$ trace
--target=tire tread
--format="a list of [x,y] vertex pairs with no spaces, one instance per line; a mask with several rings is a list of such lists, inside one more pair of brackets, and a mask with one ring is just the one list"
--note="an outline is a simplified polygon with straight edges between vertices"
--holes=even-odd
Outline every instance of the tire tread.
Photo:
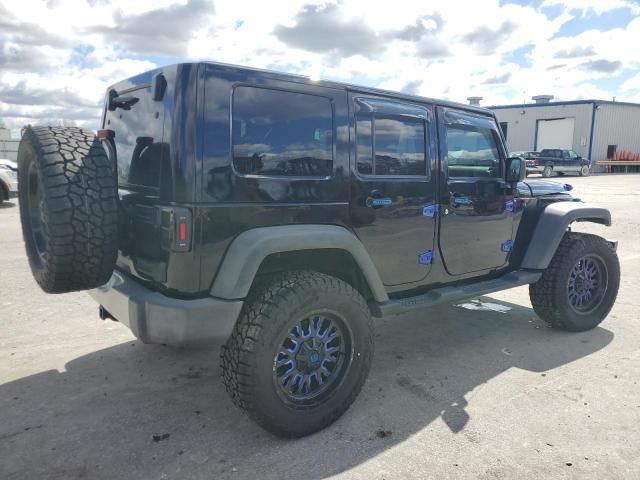
[[[261,345],[265,337],[275,333],[273,329],[274,325],[270,318],[271,313],[291,302],[301,302],[303,293],[309,289],[346,293],[351,301],[365,314],[368,323],[367,328],[372,332],[374,327],[367,303],[357,290],[343,281],[328,275],[312,271],[292,271],[272,277],[271,281],[263,282],[253,289],[245,304],[231,336],[221,350],[220,358],[221,372],[224,385],[234,404],[260,425],[278,435],[286,437],[298,437],[312,432],[292,431],[290,425],[277,423],[259,408],[260,399],[254,394],[252,381],[257,375],[256,351]],[[341,416],[356,398],[365,382],[372,359],[374,347],[373,342],[375,336],[371,335],[365,351],[365,373],[358,378],[358,382],[344,401],[331,411],[324,415],[323,426],[331,423]]]
[[[48,244],[48,250],[41,259],[32,243],[27,209],[28,193],[25,187],[20,188],[20,208],[26,247],[34,277],[43,290],[49,293],[62,293],[95,288],[107,282],[115,266],[118,244],[117,183],[115,173],[115,167],[106,155],[102,146],[91,131],[76,127],[27,127],[19,148],[19,163],[36,162],[39,173],[42,199],[40,206],[43,232]],[[26,185],[27,165],[22,165],[20,185]]]

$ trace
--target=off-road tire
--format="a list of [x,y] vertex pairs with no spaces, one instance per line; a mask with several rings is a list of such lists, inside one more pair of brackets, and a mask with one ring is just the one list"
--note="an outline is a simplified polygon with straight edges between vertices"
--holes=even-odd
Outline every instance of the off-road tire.
[[552,167],[548,165],[546,166],[545,166],[542,173],[542,177],[547,178],[551,177],[553,173],[553,167]]
[[9,191],[8,187],[5,186],[3,182],[0,181],[0,205],[2,205],[3,201],[8,200],[9,198]]
[[[563,238],[550,264],[541,277],[536,283],[530,285],[529,292],[532,305],[537,315],[552,327],[575,332],[584,331],[594,328],[604,320],[613,306],[618,292],[620,277],[620,270],[618,258],[615,251],[609,243],[599,236],[588,234],[567,232]],[[599,305],[593,311],[586,313],[577,312],[571,305],[567,292],[567,283],[572,269],[580,259],[589,254],[597,255],[606,264],[607,274],[607,286]]]
[[74,127],[27,127],[20,142],[18,155],[19,203],[23,235],[30,266],[35,280],[46,293],[61,293],[95,288],[107,282],[115,266],[118,244],[117,184],[114,164],[107,156],[102,145],[91,131]]
[[[265,429],[279,436],[288,437],[299,437],[313,433],[331,424],[345,412],[356,398],[366,380],[372,362],[374,347],[374,328],[368,306],[362,295],[347,283],[334,277],[311,271],[294,271],[274,276],[253,289],[236,324],[233,333],[221,350],[221,371],[224,384],[234,404]],[[278,393],[273,378],[275,367],[275,356],[281,343],[286,337],[292,321],[319,310],[329,310],[337,313],[347,319],[352,338],[352,352],[350,362],[341,381],[321,404],[309,407],[287,403]]]

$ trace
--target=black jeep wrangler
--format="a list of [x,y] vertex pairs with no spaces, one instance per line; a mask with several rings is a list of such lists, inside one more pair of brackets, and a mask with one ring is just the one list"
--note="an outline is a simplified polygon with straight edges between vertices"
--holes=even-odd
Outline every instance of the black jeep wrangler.
[[526,167],[523,158],[509,158],[496,119],[491,111],[466,105],[215,63],[195,63],[170,66],[125,80],[107,89],[101,127],[97,134],[79,128],[27,127],[19,149],[19,203],[26,248],[34,278],[47,293],[87,290],[100,306],[100,316],[124,323],[144,343],[181,344],[224,338],[221,356],[222,379],[233,401],[266,429],[284,436],[303,436],[327,426],[347,410],[363,386],[371,365],[374,347],[374,317],[387,317],[527,284],[535,312],[551,326],[578,332],[596,327],[611,310],[620,284],[616,244],[596,236],[570,232],[572,222],[585,221],[611,225],[609,210],[580,202],[558,183],[524,181]]

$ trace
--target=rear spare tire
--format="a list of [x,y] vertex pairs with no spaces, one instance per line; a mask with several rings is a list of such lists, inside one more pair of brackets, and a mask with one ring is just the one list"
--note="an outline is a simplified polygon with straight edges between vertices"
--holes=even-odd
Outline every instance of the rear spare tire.
[[46,293],[61,293],[95,288],[107,282],[115,266],[118,243],[117,184],[114,165],[107,155],[101,143],[91,131],[75,127],[27,127],[20,142],[18,154],[19,204],[23,235],[30,266],[35,280]]

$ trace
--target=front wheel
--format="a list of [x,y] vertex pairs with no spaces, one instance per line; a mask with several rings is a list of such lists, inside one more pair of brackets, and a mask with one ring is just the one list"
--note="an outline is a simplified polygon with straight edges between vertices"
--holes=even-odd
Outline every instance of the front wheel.
[[234,403],[264,428],[280,436],[297,437],[313,433],[332,423],[346,411],[359,393],[367,377],[372,362],[374,339],[373,324],[367,303],[357,290],[341,280],[318,272],[299,271],[285,273],[266,282],[252,294],[244,307],[231,336],[221,350],[221,364],[223,382]]
[[551,177],[553,170],[551,166],[547,165],[548,166],[545,166],[542,173],[542,177],[547,178]]
[[549,266],[538,281],[530,286],[529,292],[534,311],[547,323],[553,327],[571,331],[584,331],[594,328],[606,318],[616,299],[620,280],[620,268],[616,253],[609,242],[595,235],[574,233],[566,233]]
[[587,165],[585,165],[581,167],[580,172],[579,171],[580,176],[588,176],[590,173],[589,166]]

